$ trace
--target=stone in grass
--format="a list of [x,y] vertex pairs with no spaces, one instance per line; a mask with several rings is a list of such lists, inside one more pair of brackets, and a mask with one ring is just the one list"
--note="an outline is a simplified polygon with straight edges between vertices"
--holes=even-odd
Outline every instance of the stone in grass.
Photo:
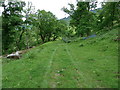
[[83,47],[84,45],[85,44],[80,44],[79,47]]

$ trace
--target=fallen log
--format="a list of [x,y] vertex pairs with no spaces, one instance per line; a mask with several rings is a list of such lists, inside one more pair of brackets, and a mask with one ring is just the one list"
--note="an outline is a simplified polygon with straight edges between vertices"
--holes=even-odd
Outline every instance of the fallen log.
[[7,55],[7,58],[14,59],[19,59],[20,57],[19,51],[18,50],[15,54],[11,54]]

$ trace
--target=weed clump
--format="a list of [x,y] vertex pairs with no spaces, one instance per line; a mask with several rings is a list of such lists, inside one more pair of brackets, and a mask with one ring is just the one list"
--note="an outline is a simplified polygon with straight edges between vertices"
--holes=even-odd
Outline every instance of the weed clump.
[[79,47],[83,47],[84,45],[85,44],[80,44]]
[[35,58],[35,54],[34,53],[30,53],[26,55],[28,56],[25,58],[30,59],[34,59]]

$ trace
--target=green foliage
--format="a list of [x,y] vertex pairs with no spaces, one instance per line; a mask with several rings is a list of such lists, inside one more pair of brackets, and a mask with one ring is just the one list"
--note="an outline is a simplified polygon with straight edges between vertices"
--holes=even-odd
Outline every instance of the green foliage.
[[[120,24],[120,11],[119,7],[120,2],[103,2],[102,4],[102,8],[100,9],[96,9],[97,3],[96,1],[87,2],[83,2],[77,1],[76,9],[72,4],[69,4],[70,8],[70,10],[64,7],[65,8],[62,8],[63,11],[70,15],[71,18],[70,25],[76,27],[76,35],[79,36],[87,36],[91,34],[99,31],[103,31],[102,29],[110,30],[111,29],[115,26],[116,26],[116,27],[120,25],[119,22]],[[95,12],[94,14],[91,10],[94,10]]]
[[42,11],[38,10],[36,15],[32,15],[30,19],[31,19],[32,23],[33,22],[35,23],[33,24],[38,30],[36,34],[37,34],[37,36],[41,37],[41,39],[43,43],[51,40],[55,40],[58,36],[58,34],[61,30],[60,24],[61,24],[59,20],[57,20],[57,19],[51,12],[47,12],[44,10],[40,10]]
[[52,33],[53,35],[55,31],[56,26],[55,28],[57,20],[55,16],[50,12],[47,12],[43,10],[42,11],[38,10],[38,26],[40,31],[39,35],[40,35],[43,42],[50,41],[50,38],[52,37]]
[[[119,15],[120,17],[120,11],[119,6],[120,2],[107,2],[103,4],[103,9],[101,11],[98,19],[100,23],[99,22],[99,27],[100,29],[107,28],[111,29],[113,26],[120,22]],[[115,22],[117,23],[114,23]]]
[[16,32],[15,28],[16,30],[15,26],[16,27],[22,24],[23,23],[22,18],[23,17],[22,14],[23,6],[24,8],[25,4],[24,2],[9,2],[6,6],[4,2],[2,5],[4,7],[4,11],[2,13],[2,30],[3,28],[2,35],[2,40],[3,52],[4,54],[7,50],[8,51],[9,48],[12,48],[11,45],[14,41],[14,37]]
[[77,7],[75,10],[74,7],[72,4],[68,4],[70,5],[70,10],[66,9],[68,8],[63,8],[63,11],[69,14],[71,18],[70,24],[71,26],[75,26],[76,28],[76,32],[77,36],[81,36],[86,35],[88,36],[89,35],[91,31],[94,26],[95,21],[94,23],[93,21],[95,20],[95,16],[91,11],[90,13],[90,8],[95,8],[96,3],[94,4],[95,3],[90,4],[89,2],[82,2],[78,1],[77,3]]
[[[57,19],[51,12],[47,12],[44,10],[38,10],[37,12],[33,12],[35,11],[31,8],[33,7],[31,2],[28,2],[28,6],[25,6],[27,7],[23,9],[23,7],[27,4],[24,2],[16,2],[12,1],[5,5],[3,1],[3,4],[4,10],[2,14],[3,22],[2,21],[3,27],[2,25],[3,31],[2,33],[3,37],[2,43],[3,45],[3,54],[8,53],[10,53],[14,51],[24,49],[29,48],[38,44],[47,42],[52,40],[56,40],[60,35],[61,37],[61,33],[64,33],[67,28],[67,26],[65,22]],[[23,14],[24,12],[24,16]]]

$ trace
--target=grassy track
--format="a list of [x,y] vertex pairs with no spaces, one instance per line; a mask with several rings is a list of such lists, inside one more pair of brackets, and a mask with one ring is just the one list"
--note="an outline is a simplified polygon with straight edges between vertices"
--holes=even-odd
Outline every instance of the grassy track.
[[[113,41],[113,38],[115,38],[115,33],[116,35],[117,31],[111,31],[104,36],[98,37],[84,41],[80,40],[77,40],[77,42],[68,43],[68,44],[61,41],[50,42],[37,47],[26,53],[20,60],[6,61],[6,59],[3,59],[3,88],[107,88],[117,88],[118,86],[118,77],[117,79],[118,73],[118,56],[117,52],[118,48],[117,47],[117,43]],[[83,44],[82,48],[78,45]]]

